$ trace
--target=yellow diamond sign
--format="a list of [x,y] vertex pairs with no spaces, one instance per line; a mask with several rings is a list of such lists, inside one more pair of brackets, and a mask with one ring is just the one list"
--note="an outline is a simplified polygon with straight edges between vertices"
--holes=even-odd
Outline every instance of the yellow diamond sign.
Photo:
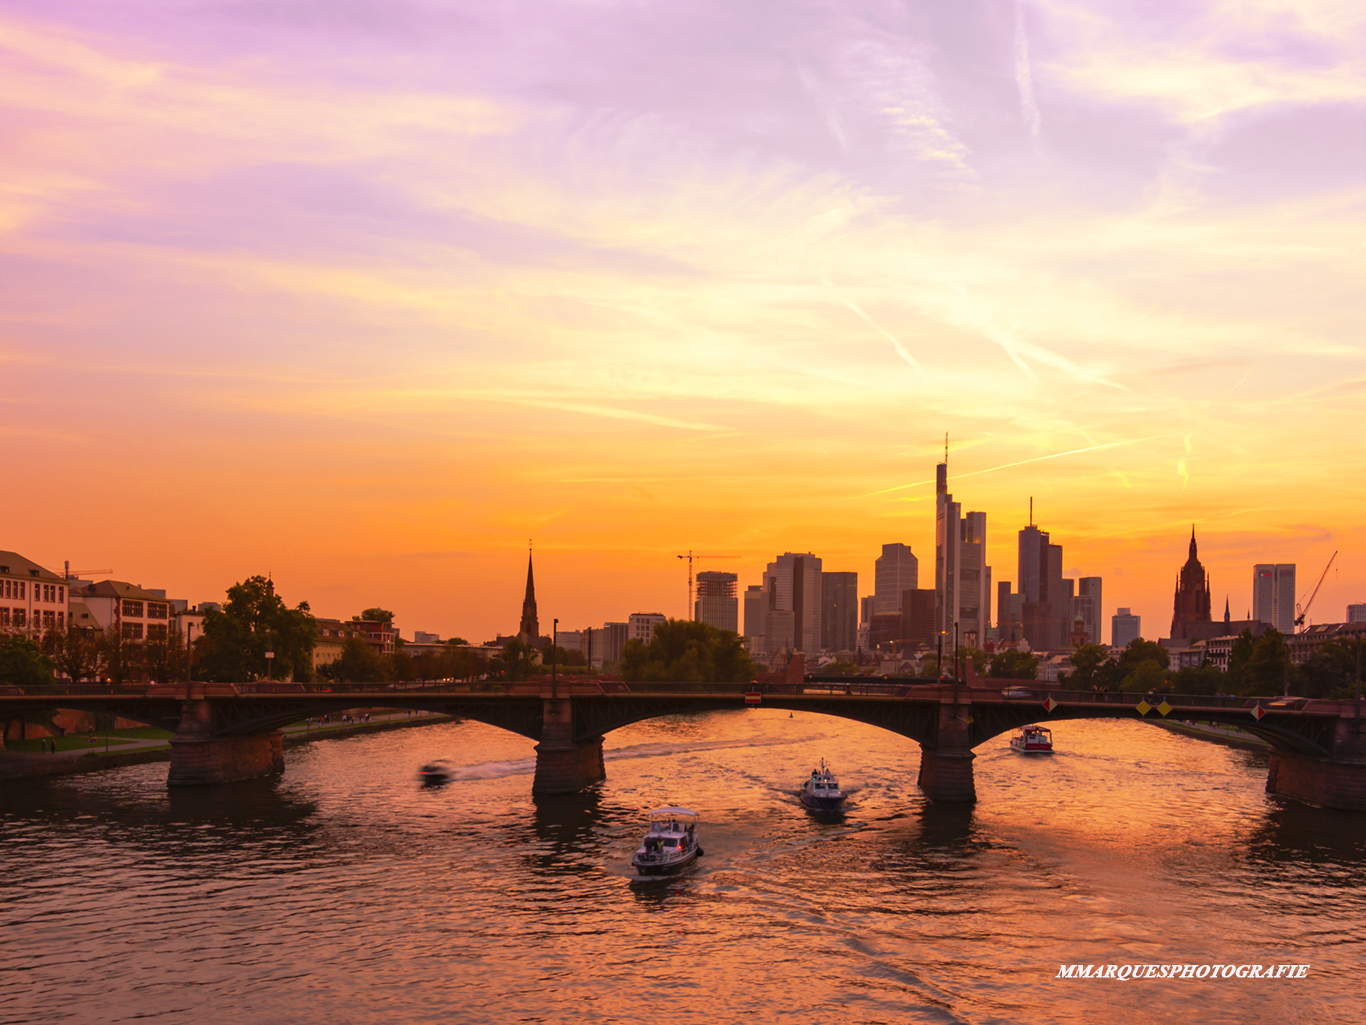
[[1164,717],[1168,715],[1173,708],[1164,700],[1157,706],[1157,709]]
[[1136,707],[1141,716],[1146,716],[1147,712],[1151,710],[1152,706],[1149,705],[1145,700],[1141,700]]
[[1042,703],[1046,710],[1050,713],[1059,705],[1050,695]]

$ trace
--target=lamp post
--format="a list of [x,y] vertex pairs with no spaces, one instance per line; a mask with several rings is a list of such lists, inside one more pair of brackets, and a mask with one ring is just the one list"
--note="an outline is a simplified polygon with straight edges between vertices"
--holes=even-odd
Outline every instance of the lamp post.
[[558,656],[557,649],[557,632],[558,620],[556,617],[552,622],[552,695],[557,698],[556,669],[556,663]]
[[191,636],[195,623],[187,621],[186,628],[186,645],[187,649],[186,662],[186,697],[187,701],[191,699],[192,663],[192,640]]

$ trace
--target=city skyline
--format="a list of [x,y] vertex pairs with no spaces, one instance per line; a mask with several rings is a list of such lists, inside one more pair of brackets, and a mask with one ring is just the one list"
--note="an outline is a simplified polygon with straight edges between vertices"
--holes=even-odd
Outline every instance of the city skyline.
[[1366,483],[1362,454],[1366,358],[1358,332],[1366,171],[1359,145],[1366,102],[1366,12],[1351,4],[1181,5],[1147,12],[1067,3],[788,6],[778,20],[756,4],[556,6],[531,30],[514,6],[349,8],[344,16],[260,18],[245,8],[19,1],[0,14],[8,179],[0,204],[6,299],[0,310],[0,442],[12,499],[0,505],[0,544],[49,567],[112,567],[111,577],[203,602],[257,572],[325,617],[383,605],[408,629],[485,638],[515,631],[525,583],[525,538],[536,537],[539,619],[577,629],[648,609],[687,616],[682,551],[732,552],[742,594],[778,552],[812,552],[869,586],[880,546],[904,541],[928,567],[934,547],[934,469],[950,433],[950,490],[991,522],[985,561],[1005,581],[1030,501],[1065,555],[1064,578],[1104,578],[1103,624],[1123,605],[1153,627],[1170,619],[1170,585],[1194,521],[1215,607],[1248,615],[1252,565],[1295,563],[1302,596],[1339,550],[1309,619],[1333,622],[1366,597]]

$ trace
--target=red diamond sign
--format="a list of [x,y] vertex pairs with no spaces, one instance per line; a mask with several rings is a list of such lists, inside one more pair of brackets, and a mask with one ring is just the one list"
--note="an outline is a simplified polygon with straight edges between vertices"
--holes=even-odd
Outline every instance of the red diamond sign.
[[1264,708],[1259,703],[1251,710],[1251,714],[1259,721],[1263,716],[1267,714]]
[[1059,704],[1050,695],[1042,702],[1043,706],[1050,714]]

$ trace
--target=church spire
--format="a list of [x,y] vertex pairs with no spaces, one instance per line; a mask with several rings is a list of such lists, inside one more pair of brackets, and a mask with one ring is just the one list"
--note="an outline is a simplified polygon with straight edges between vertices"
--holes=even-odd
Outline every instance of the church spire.
[[539,632],[535,594],[531,546],[529,541],[526,589],[523,605],[521,621],[518,634],[519,639],[526,643],[534,644],[539,637]]
[[1197,558],[1197,547],[1195,531],[1195,526],[1193,523],[1189,552],[1189,557],[1193,560]]
[[1227,627],[1231,622],[1229,601],[1226,595],[1226,605],[1224,617],[1224,622]]

